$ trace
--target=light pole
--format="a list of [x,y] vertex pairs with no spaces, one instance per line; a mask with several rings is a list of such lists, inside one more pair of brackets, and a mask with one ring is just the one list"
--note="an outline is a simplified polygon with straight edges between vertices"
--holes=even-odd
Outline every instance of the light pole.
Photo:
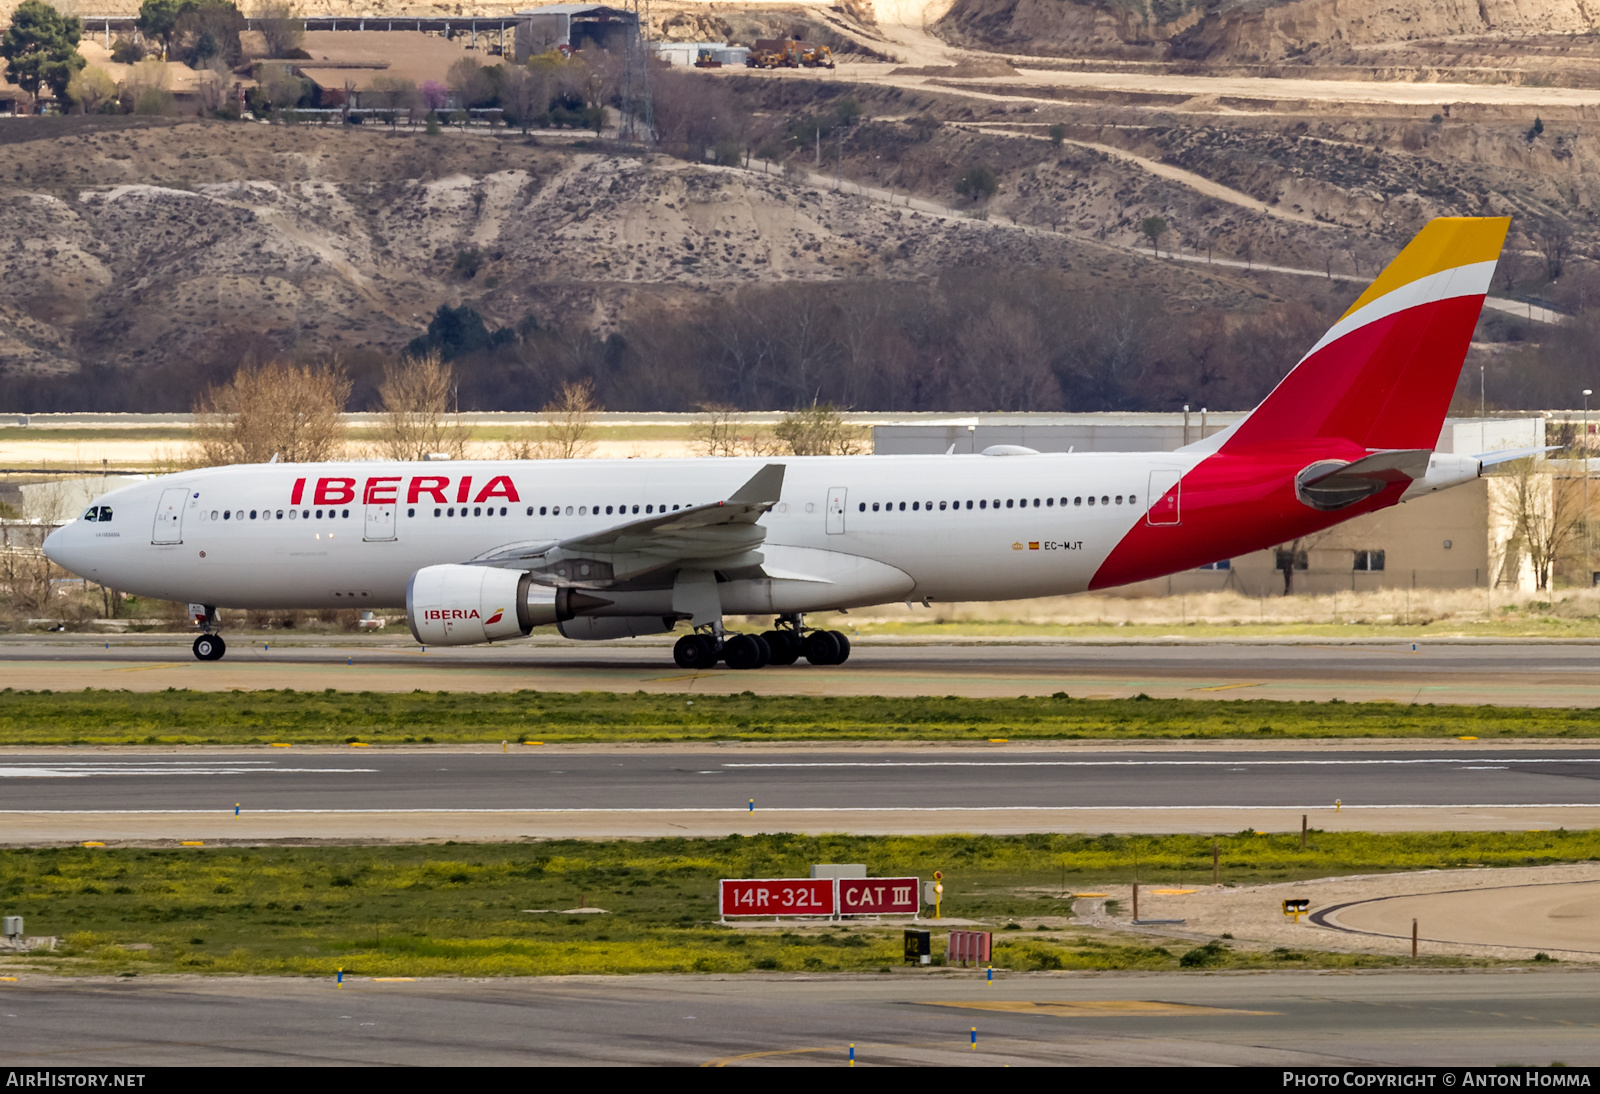
[[1591,583],[1593,583],[1592,538],[1590,530],[1589,497],[1589,453],[1587,420],[1589,397],[1593,394],[1592,389],[1583,389],[1584,403],[1582,440],[1584,455],[1583,460],[1584,482],[1584,500],[1583,513],[1585,540],[1585,559],[1586,569],[1591,573]]

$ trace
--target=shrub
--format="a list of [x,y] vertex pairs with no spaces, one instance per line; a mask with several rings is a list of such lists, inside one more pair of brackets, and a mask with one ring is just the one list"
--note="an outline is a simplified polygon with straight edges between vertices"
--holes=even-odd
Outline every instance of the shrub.
[[962,197],[977,202],[986,201],[998,191],[998,179],[992,170],[982,165],[973,165],[957,179],[954,188],[956,193]]
[[1224,963],[1228,952],[1220,940],[1214,940],[1202,946],[1191,949],[1182,955],[1179,960],[1180,966],[1186,968],[1202,968],[1213,967]]

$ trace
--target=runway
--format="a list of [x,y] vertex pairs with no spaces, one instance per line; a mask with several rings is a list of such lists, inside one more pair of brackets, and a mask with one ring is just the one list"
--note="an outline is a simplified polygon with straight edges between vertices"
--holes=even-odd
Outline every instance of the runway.
[[1021,975],[986,983],[975,972],[901,970],[876,976],[649,976],[387,982],[349,978],[342,990],[328,980],[175,977],[127,980],[26,978],[0,985],[0,1032],[8,1065],[130,1067],[163,1065],[362,1064],[406,1065],[611,1064],[846,1066],[851,1043],[859,1065],[1401,1065],[1470,1066],[1600,1064],[1600,972],[1558,969],[1533,972]]
[[495,839],[546,836],[718,835],[777,831],[819,832],[1216,831],[1297,829],[1303,814],[1315,828],[1351,830],[1600,828],[1600,748],[1579,746],[1511,747],[1452,742],[1434,749],[1328,745],[1267,749],[1241,745],[1126,748],[1039,746],[788,748],[731,745],[719,748],[664,746],[515,748],[103,750],[66,749],[0,753],[0,824],[9,843],[134,839],[419,838]]
[[1600,643],[1534,640],[1326,641],[1272,640],[1221,642],[1174,639],[1118,643],[1069,640],[859,640],[847,665],[686,672],[674,666],[667,643],[579,644],[543,638],[485,647],[422,650],[406,636],[299,638],[232,637],[224,661],[204,665],[192,659],[187,636],[98,637],[49,635],[0,639],[0,688],[76,690],[88,687],[152,692],[170,687],[204,690],[282,688],[399,691],[591,690],[702,693],[1018,696],[1066,692],[1078,698],[1127,697],[1142,693],[1157,697],[1372,701],[1585,707],[1600,708]]

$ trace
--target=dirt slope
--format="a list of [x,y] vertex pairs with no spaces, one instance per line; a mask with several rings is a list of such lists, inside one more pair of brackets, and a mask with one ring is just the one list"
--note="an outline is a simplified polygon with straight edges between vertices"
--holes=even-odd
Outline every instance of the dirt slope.
[[[975,220],[948,220],[754,172],[695,166],[662,156],[619,156],[573,147],[447,134],[432,138],[378,131],[189,123],[108,130],[69,125],[54,139],[11,144],[0,167],[0,231],[22,245],[0,251],[0,369],[66,371],[91,362],[134,367],[227,358],[247,338],[278,348],[396,350],[421,332],[438,305],[470,303],[495,325],[511,325],[530,313],[543,322],[605,331],[643,297],[666,304],[757,282],[872,277],[914,279],[977,263],[1087,267],[1081,244]],[[1096,270],[1140,267],[1142,259],[1096,253]],[[476,250],[482,263],[473,277],[458,273],[457,257]],[[1151,288],[1171,288],[1169,273],[1145,275]]]

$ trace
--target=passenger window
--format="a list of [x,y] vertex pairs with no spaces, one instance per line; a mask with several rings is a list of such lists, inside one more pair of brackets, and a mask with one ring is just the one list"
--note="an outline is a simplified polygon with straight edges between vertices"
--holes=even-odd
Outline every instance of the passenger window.
[[1088,504],[1093,507],[1096,504],[1094,496],[1088,496]]
[[859,512],[866,512],[866,503],[862,502],[864,503],[859,503]]
[[348,509],[344,509],[341,513],[342,518],[348,519],[350,515],[350,511]]
[[415,508],[408,508],[407,513],[408,517],[415,517],[416,512]]
[[1120,495],[1115,496],[1115,503],[1119,505],[1123,503],[1123,497]]
[[223,520],[226,521],[231,519],[231,511],[223,511]]
[[906,510],[906,503],[902,501],[898,504],[898,509],[902,512]]
[[1109,504],[1110,499],[1106,496],[1101,496],[1101,504],[1105,505]]
[[986,499],[984,500],[980,500],[978,504],[980,509],[986,509],[988,504]]
[[1055,503],[1055,498],[1046,498],[1045,503],[1047,507],[1053,507]]
[[967,500],[965,504],[966,509],[971,510],[973,507],[973,503],[971,500]]
[[924,509],[931,511],[933,508],[933,501],[928,501],[924,503]]
[[872,509],[875,513],[880,510],[880,504],[875,502],[876,503],[872,503]]
[[252,509],[249,513],[249,519],[256,520],[258,511]]
[[284,511],[280,510],[276,512],[275,519],[280,520],[284,519]]
[[1131,506],[1137,504],[1136,496],[1132,495],[1128,495],[1128,502]]
[[1081,497],[1075,497],[1073,504],[1076,506],[1081,506],[1083,502],[1083,498]]
[[436,507],[433,511],[433,516],[436,518],[440,517],[442,513],[441,509]]
[[298,519],[298,512],[291,509],[289,512],[289,519],[292,520]]
[[941,501],[939,507],[941,511],[945,511],[947,504],[946,502]]
[[916,502],[912,502],[912,511],[918,511],[921,503]]
[[218,519],[219,516],[218,511],[211,511],[210,515],[210,519],[214,521]]
[[1010,509],[1014,507],[1014,499],[1006,499],[1006,508]]
[[569,516],[573,515],[573,507],[569,505],[565,509],[565,515]]

